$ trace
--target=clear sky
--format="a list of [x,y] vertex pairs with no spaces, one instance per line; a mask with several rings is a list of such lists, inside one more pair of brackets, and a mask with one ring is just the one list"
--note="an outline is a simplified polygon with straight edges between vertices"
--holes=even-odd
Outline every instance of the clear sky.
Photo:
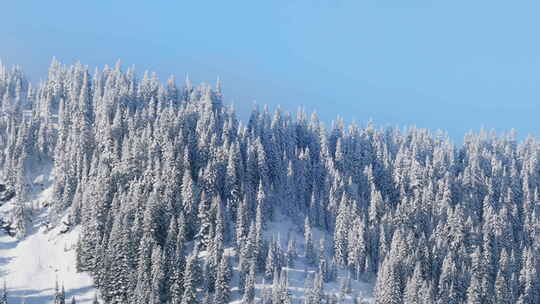
[[519,135],[540,134],[538,119],[540,112],[540,1],[454,0],[450,1],[406,0],[371,0],[173,1],[29,1],[3,1],[0,7],[0,57],[5,64],[20,64],[35,82],[46,76],[46,70],[53,55],[66,64],[79,61],[92,67],[113,64],[118,58],[127,66],[134,65],[140,73],[147,69],[156,71],[162,80],[172,74],[182,77],[188,72],[194,82],[214,82],[218,75],[222,78],[227,102],[233,102],[244,118],[254,101],[295,111],[299,105],[318,112],[320,118],[328,122],[339,115],[347,121],[355,120],[362,125],[371,118],[378,125],[407,125],[446,130],[458,142],[468,130],[477,130],[481,127],[501,131],[516,128]]

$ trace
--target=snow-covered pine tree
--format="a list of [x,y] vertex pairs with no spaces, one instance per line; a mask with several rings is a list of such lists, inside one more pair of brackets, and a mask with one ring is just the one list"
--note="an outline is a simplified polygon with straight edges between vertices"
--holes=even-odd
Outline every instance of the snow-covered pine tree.
[[255,262],[251,261],[249,268],[249,273],[247,276],[245,285],[242,299],[242,303],[248,304],[249,303],[253,303],[253,302],[255,298],[255,282],[256,278],[255,273],[256,275],[255,266]]
[[308,217],[305,218],[304,229],[305,251],[305,255],[306,263],[309,265],[315,265],[316,261],[316,255],[314,245],[313,243],[312,228]]
[[398,276],[396,275],[394,267],[395,267],[392,257],[387,257],[384,261],[381,267],[381,273],[378,275],[375,287],[375,291],[376,295],[375,298],[377,304],[401,304],[402,302],[403,296],[400,289]]
[[184,284],[183,286],[184,292],[182,296],[182,304],[194,304],[198,303],[197,288],[200,274],[199,271],[200,268],[197,261],[198,255],[198,251],[195,247],[193,251],[189,256],[187,260],[184,272],[183,279]]
[[214,302],[212,303],[219,304],[224,304],[229,302],[230,298],[231,289],[230,288],[230,282],[231,270],[228,262],[228,258],[226,256],[222,256],[217,272],[215,284]]

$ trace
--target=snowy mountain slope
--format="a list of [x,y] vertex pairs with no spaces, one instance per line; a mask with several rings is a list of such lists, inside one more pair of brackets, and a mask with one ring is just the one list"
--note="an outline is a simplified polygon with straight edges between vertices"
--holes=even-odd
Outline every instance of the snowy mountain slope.
[[67,299],[75,296],[80,303],[91,303],[95,291],[90,277],[83,273],[77,273],[75,269],[75,245],[78,235],[78,231],[73,231],[64,235],[58,235],[57,228],[46,233],[43,227],[20,242],[4,234],[0,238],[0,270],[9,290],[10,299],[15,303],[19,303],[20,299],[26,298],[28,304],[52,302],[56,280],[65,287]]
[[[10,115],[0,117],[0,184],[6,184],[17,196],[0,209],[1,226],[24,241],[3,238],[2,271],[17,292],[37,286],[36,296],[44,298],[56,279],[74,281],[71,290],[91,286],[74,277],[72,245],[77,238],[77,267],[91,273],[103,301],[111,304],[142,303],[194,304],[199,303],[225,304],[232,301],[273,303],[334,304],[351,301],[358,295],[369,297],[372,289],[377,303],[540,303],[540,229],[540,141],[532,137],[519,144],[515,135],[467,134],[462,146],[455,146],[447,136],[424,129],[377,128],[370,123],[363,127],[338,120],[329,128],[315,116],[300,110],[297,114],[254,108],[246,125],[240,121],[233,108],[225,103],[220,84],[195,86],[189,81],[178,87],[172,79],[165,84],[149,73],[139,79],[133,70],[123,71],[120,65],[92,73],[83,65],[64,66],[53,60],[47,81],[31,89],[20,71],[8,72],[0,66],[0,96]],[[68,213],[70,222],[81,224],[79,230],[63,236],[60,226]],[[317,244],[323,234],[325,242]]]
[[[29,184],[34,212],[27,236],[21,240],[8,236],[4,231],[0,232],[0,273],[8,288],[10,303],[21,303],[24,297],[29,304],[38,303],[48,303],[52,302],[55,289],[55,283],[57,280],[60,286],[64,285],[67,300],[76,297],[78,303],[91,303],[95,293],[92,280],[86,273],[77,273],[75,267],[75,248],[79,233],[78,227],[62,235],[61,231],[65,228],[61,225],[50,229],[48,208],[44,207],[50,200],[52,190],[50,177],[47,169],[41,174],[37,174],[30,179],[34,180]],[[14,200],[12,200],[0,207],[0,215],[8,219]]]
[[[56,281],[65,287],[67,300],[76,297],[78,303],[91,303],[96,293],[92,279],[88,274],[75,272],[75,248],[81,227],[76,227],[66,233],[62,233],[65,228],[61,220],[56,220],[57,224],[53,224],[48,207],[52,197],[54,174],[49,166],[43,166],[27,177],[31,204],[34,210],[27,237],[19,240],[0,231],[0,274],[6,282],[9,292],[9,297],[13,303],[22,303],[24,298],[28,304],[51,303],[54,297]],[[279,239],[281,248],[287,248],[287,240],[291,238],[297,240],[299,257],[293,267],[285,267],[288,279],[288,289],[295,304],[303,302],[318,268],[308,266],[303,256],[305,249],[302,228],[286,216],[279,215],[271,222],[267,223],[264,233],[264,240]],[[347,277],[347,272],[340,269],[337,280],[324,284],[324,292],[329,295],[334,295],[343,303],[353,303],[354,299],[361,298],[367,303],[373,303],[373,282],[351,280],[350,292],[343,294],[341,285]],[[261,300],[263,293],[272,291],[272,282],[265,281],[262,274],[258,274],[255,286],[256,300]],[[15,199],[0,206],[0,215],[7,220],[13,212]],[[231,283],[232,303],[241,303],[242,295],[237,286],[237,280]],[[321,238],[332,238],[328,233],[313,228],[313,242],[318,245]],[[226,248],[227,256],[235,256],[235,248]],[[232,262],[235,277],[238,277],[238,263]],[[204,260],[205,252],[201,252],[199,257]]]
[[[300,227],[292,222],[288,217],[282,216],[277,216],[277,219],[268,224],[264,233],[264,238],[268,240],[273,238],[280,240],[280,244],[282,248],[287,248],[287,238],[295,239],[298,245],[297,249],[300,256],[296,260],[293,267],[284,267],[287,274],[288,282],[288,291],[290,292],[293,303],[304,303],[306,295],[312,285],[313,278],[318,268],[307,265],[304,255],[304,237]],[[343,295],[341,285],[348,275],[347,271],[343,270],[339,270],[337,280],[330,282],[324,284],[324,292],[329,295],[335,295],[340,301],[340,303],[354,303],[354,299],[361,299],[365,303],[374,303],[373,293],[374,283],[372,279],[360,280],[358,281],[350,280],[350,287],[349,291]],[[272,288],[272,281],[267,281],[263,278],[263,274],[259,274],[255,284],[255,300],[260,301],[264,292],[271,292]],[[231,283],[232,299],[231,303],[242,304],[242,294],[238,289],[238,282],[234,278]],[[320,239],[324,237],[329,238],[330,236],[326,233],[314,228],[314,243],[318,244]],[[226,250],[226,255],[230,257],[236,255],[233,247]],[[233,262],[233,267],[236,279],[237,279],[239,269],[237,264]],[[199,257],[204,257],[206,252],[202,252]]]
[[[340,295],[342,281],[348,277],[347,271],[343,270],[338,270],[337,280],[330,282],[324,284],[324,292],[330,295],[335,295],[340,298],[341,303],[353,303],[354,298],[360,298],[367,303],[374,303],[373,294],[373,282],[361,280],[358,281],[350,280],[350,292]],[[317,271],[317,268],[308,266],[304,257],[300,256],[295,263],[293,267],[285,267],[287,274],[289,284],[288,286],[294,303],[303,303],[308,288],[311,287],[313,277]],[[278,220],[271,222],[264,233],[267,240],[273,236],[280,239],[280,244],[283,248],[287,248],[287,235],[296,240],[298,245],[297,249],[302,255],[305,250],[304,245],[304,237],[299,227],[292,222],[289,218],[282,216],[278,216]],[[315,244],[319,244],[320,238],[327,238],[327,242],[331,236],[324,232],[314,228],[313,231],[313,239]],[[264,284],[262,278],[258,278],[256,286],[258,297],[265,288],[272,290],[271,282]]]

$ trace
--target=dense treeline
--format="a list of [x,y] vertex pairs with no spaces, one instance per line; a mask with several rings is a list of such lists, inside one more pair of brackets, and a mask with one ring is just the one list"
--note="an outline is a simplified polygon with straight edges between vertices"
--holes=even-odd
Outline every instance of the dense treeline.
[[[132,68],[124,72],[119,65],[90,73],[84,65],[65,66],[53,60],[47,80],[32,88],[20,70],[0,67],[0,168],[6,183],[13,185],[17,194],[13,221],[19,237],[24,237],[31,208],[28,204],[25,176],[34,168],[52,165],[55,178],[53,208],[57,220],[65,215],[70,225],[82,225],[77,251],[77,269],[91,273],[106,303],[225,303],[240,296],[244,302],[285,303],[292,301],[287,285],[287,267],[300,260],[315,271],[305,297],[305,303],[333,303],[335,299],[324,293],[324,284],[336,279],[336,272],[346,270],[351,281],[376,275],[375,297],[377,303],[540,303],[540,193],[540,142],[531,137],[519,144],[513,133],[500,137],[484,132],[466,135],[461,146],[454,146],[448,137],[421,129],[375,128],[371,123],[363,127],[337,120],[328,128],[315,116],[300,111],[294,116],[280,110],[254,109],[246,125],[238,121],[233,107],[224,105],[219,81],[213,90],[209,85],[194,86],[188,81],[178,87],[173,77],[162,85],[154,74],[145,73],[140,80]],[[299,244],[291,237],[283,249],[280,241],[263,237],[266,225],[281,215],[291,218],[306,237]],[[273,287],[255,294],[255,281],[263,276]],[[313,228],[329,233],[328,245],[313,238]]]

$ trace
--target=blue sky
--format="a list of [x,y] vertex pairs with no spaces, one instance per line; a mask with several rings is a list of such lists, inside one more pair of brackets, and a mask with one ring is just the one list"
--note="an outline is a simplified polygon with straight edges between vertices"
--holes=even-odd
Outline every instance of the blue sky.
[[339,115],[347,121],[355,120],[362,125],[371,118],[379,125],[406,125],[445,130],[458,142],[467,131],[483,127],[502,131],[515,128],[521,136],[540,133],[537,116],[540,112],[540,42],[538,38],[540,1],[484,1],[370,0],[207,1],[4,1],[0,21],[0,57],[5,64],[20,64],[33,80],[44,78],[52,56],[68,64],[78,60],[93,67],[113,63],[120,58],[125,66],[134,65],[138,71],[153,70],[163,79],[173,74],[181,78],[188,72],[194,82],[214,82],[218,75],[223,80],[226,100],[235,104],[240,114],[245,117],[254,101],[295,111],[300,106],[316,111],[327,123]]

